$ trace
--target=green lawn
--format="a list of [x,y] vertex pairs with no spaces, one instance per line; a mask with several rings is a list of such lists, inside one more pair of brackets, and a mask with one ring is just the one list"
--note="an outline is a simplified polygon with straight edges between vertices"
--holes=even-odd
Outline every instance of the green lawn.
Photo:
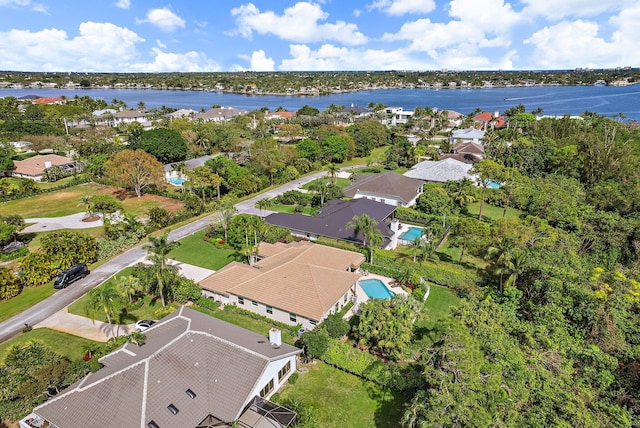
[[46,344],[46,346],[59,355],[65,356],[72,360],[80,360],[84,355],[83,349],[85,344],[90,343],[98,343],[84,338],[46,328],[39,328],[15,337],[1,344],[0,345],[0,364],[3,363],[9,348],[15,344],[21,344],[29,341],[38,340]]
[[[296,205],[275,204],[267,209],[278,212],[291,214],[295,213]],[[317,214],[317,208],[307,206],[303,208],[302,214],[313,215]]]
[[[265,336],[268,336],[270,328],[276,328],[281,329],[280,325],[272,323],[267,320],[256,319],[240,313],[234,313],[221,310],[217,310],[212,313],[206,312],[210,315],[216,318]],[[294,343],[293,338],[289,337],[287,333],[283,331],[282,338],[283,342],[293,345]]]
[[[138,309],[129,311],[125,308],[118,308],[118,316],[112,322],[122,324],[130,324],[141,319],[156,319],[155,312],[162,307],[160,299],[151,296],[145,295],[143,299],[145,303]],[[68,307],[68,312],[74,314],[82,316],[86,316],[85,309],[85,303],[88,299],[87,294],[81,298],[77,300]],[[106,281],[101,286],[107,286],[113,283],[119,277],[130,275],[133,268],[127,267]],[[108,322],[103,312],[96,312],[93,316],[97,321]]]
[[[485,203],[483,207],[483,217],[487,217],[493,220],[503,218],[503,208],[490,205]],[[467,205],[468,211],[471,215],[478,216],[479,212],[480,202],[475,202]],[[522,214],[522,211],[509,207],[507,209],[506,218],[519,218],[520,214]]]
[[439,285],[431,284],[430,287],[430,294],[423,308],[423,318],[415,324],[430,328],[434,326],[437,320],[450,313],[451,309],[459,304],[460,300],[453,291],[448,288]]
[[107,194],[119,197],[125,211],[136,216],[146,213],[150,207],[163,206],[173,213],[182,206],[182,202],[176,200],[153,195],[144,195],[138,198],[117,188],[93,183],[86,183],[61,190],[12,201],[4,202],[0,208],[0,214],[17,213],[25,218],[42,217],[56,217],[70,215],[84,211],[84,206],[80,203],[83,196],[89,196]]
[[399,422],[404,404],[407,398],[396,392],[342,371],[321,362],[305,366],[310,370],[306,373],[300,373],[295,384],[288,383],[279,391],[280,398],[276,401],[281,402],[285,399],[294,399],[299,401],[307,408],[313,408],[314,419],[318,421],[318,426],[325,428],[350,428],[373,427],[380,428],[400,426]]
[[[310,188],[312,187],[314,182],[320,181],[326,184],[330,183],[330,177],[323,177],[314,180],[301,186],[302,189],[311,190]],[[339,188],[343,188],[351,184],[351,180],[344,178],[336,178],[336,182],[335,183]]]
[[230,249],[223,249],[217,248],[212,244],[203,240],[206,230],[202,230],[180,240],[181,245],[169,253],[169,258],[177,260],[181,262],[190,264],[212,270],[219,270],[234,260],[230,256],[236,252]]
[[9,300],[0,301],[0,321],[4,321],[28,309],[56,292],[51,282],[44,285],[35,287],[25,287],[19,295]]

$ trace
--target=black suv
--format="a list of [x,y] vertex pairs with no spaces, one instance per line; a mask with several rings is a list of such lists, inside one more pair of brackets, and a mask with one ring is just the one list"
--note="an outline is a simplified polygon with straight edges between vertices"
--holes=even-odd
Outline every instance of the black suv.
[[79,263],[74,265],[60,273],[55,280],[54,285],[54,289],[60,289],[65,288],[72,283],[78,280],[87,276],[90,272],[87,266],[83,263]]

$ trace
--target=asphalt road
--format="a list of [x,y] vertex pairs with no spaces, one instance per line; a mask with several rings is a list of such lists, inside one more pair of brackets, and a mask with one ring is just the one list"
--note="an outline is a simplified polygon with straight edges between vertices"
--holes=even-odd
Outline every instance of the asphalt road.
[[[81,297],[90,290],[126,267],[133,265],[146,258],[146,251],[141,244],[126,251],[108,261],[92,271],[88,276],[55,293],[51,296],[23,312],[7,320],[0,323],[0,343],[5,341],[20,333],[25,324],[32,326],[43,321]],[[270,190],[235,205],[239,213],[260,214],[259,210],[254,207],[257,201],[264,198],[272,198],[285,192],[296,188],[317,178],[327,176],[327,172],[318,172]],[[211,223],[218,221],[217,213],[214,213],[171,231],[169,235],[169,241],[178,240],[205,228]],[[360,166],[343,168],[343,172]],[[262,214],[266,215],[268,211],[263,210]]]

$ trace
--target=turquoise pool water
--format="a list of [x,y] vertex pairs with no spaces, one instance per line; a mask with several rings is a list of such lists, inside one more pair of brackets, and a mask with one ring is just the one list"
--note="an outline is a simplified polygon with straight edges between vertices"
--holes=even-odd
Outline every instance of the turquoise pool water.
[[501,187],[501,184],[497,182],[490,180],[486,180],[486,185],[488,188],[497,189]]
[[409,229],[400,236],[400,239],[413,242],[415,239],[420,237],[422,233],[422,228],[414,227],[409,227]]
[[387,299],[392,297],[395,294],[389,290],[380,279],[367,279],[365,280],[360,280],[359,283],[361,287],[369,298],[374,298]]
[[176,186],[182,186],[186,179],[181,177],[173,177],[166,180],[170,183]]

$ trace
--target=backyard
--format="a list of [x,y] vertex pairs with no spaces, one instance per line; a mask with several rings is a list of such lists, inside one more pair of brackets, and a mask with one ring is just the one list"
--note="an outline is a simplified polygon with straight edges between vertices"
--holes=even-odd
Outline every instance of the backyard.
[[232,255],[236,253],[233,249],[218,248],[211,243],[203,239],[207,231],[201,230],[180,240],[180,246],[169,253],[168,257],[175,260],[208,269],[214,270],[218,270],[230,263],[233,259]]
[[309,372],[299,373],[295,384],[291,381],[282,388],[275,400],[280,403],[287,399],[299,401],[304,407],[313,409],[313,416],[320,427],[352,428],[371,427],[383,428],[388,427],[398,427],[404,404],[408,399],[401,394],[342,371],[318,361],[304,366]]

